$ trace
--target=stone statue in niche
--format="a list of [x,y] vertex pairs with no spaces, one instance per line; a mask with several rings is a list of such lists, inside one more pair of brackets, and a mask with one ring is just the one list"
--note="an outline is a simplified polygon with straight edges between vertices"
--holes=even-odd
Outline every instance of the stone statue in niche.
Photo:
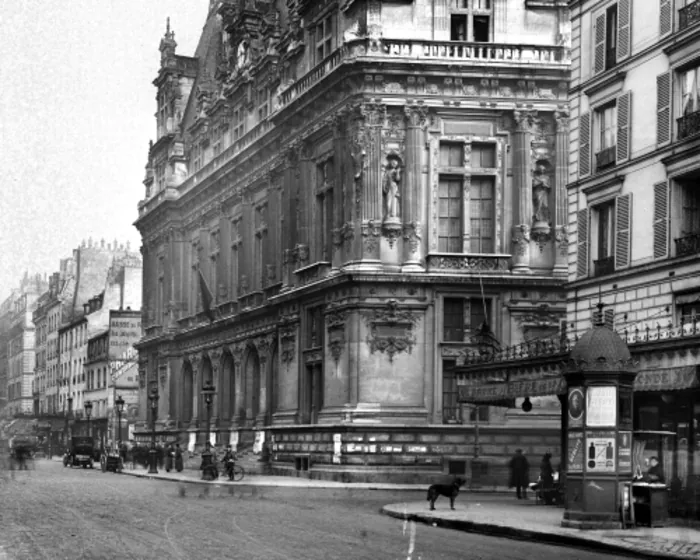
[[550,179],[551,166],[547,160],[538,160],[535,165],[535,170],[533,178],[533,200],[534,220],[536,224],[539,222],[549,223],[551,219],[549,204],[550,190],[551,192]]
[[400,158],[394,154],[390,154],[387,158],[383,183],[384,205],[384,217],[385,221],[397,221],[399,217],[400,184],[402,179]]

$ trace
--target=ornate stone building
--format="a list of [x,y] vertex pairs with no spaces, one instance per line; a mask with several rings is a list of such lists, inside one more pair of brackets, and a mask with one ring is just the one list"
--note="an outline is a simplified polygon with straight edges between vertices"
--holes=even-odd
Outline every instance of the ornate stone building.
[[[568,153],[568,13],[563,2],[484,0],[343,1],[213,1],[194,57],[178,55],[170,24],[161,43],[161,68],[154,82],[157,90],[157,139],[149,148],[144,197],[136,224],[143,236],[145,335],[139,345],[141,401],[154,389],[160,394],[156,431],[191,445],[201,445],[208,415],[199,389],[209,380],[217,387],[209,424],[218,442],[246,445],[265,434],[274,471],[308,470],[313,477],[416,479],[461,470],[472,451],[471,420],[517,430],[505,409],[460,410],[452,366],[470,351],[556,335],[565,313],[564,283],[567,269],[566,196]],[[484,344],[482,325],[490,327],[492,344]]]

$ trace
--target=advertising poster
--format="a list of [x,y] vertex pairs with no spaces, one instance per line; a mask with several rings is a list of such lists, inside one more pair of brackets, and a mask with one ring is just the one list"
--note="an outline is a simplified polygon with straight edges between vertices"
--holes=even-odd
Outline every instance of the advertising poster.
[[236,429],[230,433],[230,438],[229,443],[233,451],[236,452],[237,450],[238,443],[239,439],[239,433]]
[[601,427],[616,426],[617,420],[617,388],[613,386],[604,386],[602,387],[589,387],[587,391],[586,406],[586,424],[590,427]]
[[569,389],[568,402],[568,423],[570,428],[579,428],[583,426],[584,398],[583,388],[574,387]]
[[618,473],[632,473],[632,432],[619,432],[618,437]]
[[583,433],[568,433],[568,450],[567,473],[579,473],[583,471]]
[[196,434],[194,433],[190,433],[189,436],[189,440],[188,444],[187,449],[189,453],[194,453],[195,447],[195,442]]
[[586,437],[585,456],[586,470],[590,473],[614,473],[615,469],[616,441],[614,432],[587,432]]
[[342,434],[333,434],[333,455],[332,462],[336,464],[341,464],[342,442]]

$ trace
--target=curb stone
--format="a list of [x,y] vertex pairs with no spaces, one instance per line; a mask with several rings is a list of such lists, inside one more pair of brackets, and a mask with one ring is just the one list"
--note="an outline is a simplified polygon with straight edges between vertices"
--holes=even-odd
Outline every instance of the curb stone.
[[434,517],[429,514],[403,513],[395,511],[385,506],[380,509],[380,513],[398,519],[417,522],[438,527],[494,536],[499,536],[517,540],[535,540],[539,542],[561,546],[581,548],[637,558],[656,560],[663,558],[670,560],[686,560],[690,557],[686,555],[678,555],[661,551],[647,551],[633,547],[593,538],[587,538],[574,535],[561,534],[487,523],[483,523],[467,520],[457,520]]

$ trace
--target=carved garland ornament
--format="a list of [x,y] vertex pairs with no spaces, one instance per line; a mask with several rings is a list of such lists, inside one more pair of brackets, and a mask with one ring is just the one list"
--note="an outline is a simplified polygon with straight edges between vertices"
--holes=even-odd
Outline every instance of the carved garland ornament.
[[326,314],[326,318],[328,333],[328,348],[337,366],[345,346],[345,326],[347,317],[349,313],[347,310],[332,309]]
[[388,355],[390,362],[393,362],[395,354],[406,351],[410,354],[416,341],[413,329],[419,318],[415,313],[410,310],[399,309],[397,301],[393,299],[387,302],[386,307],[372,311],[372,316],[364,317],[369,327],[367,340],[371,353],[379,351]]
[[365,249],[369,253],[373,253],[377,252],[379,239],[381,235],[381,225],[373,220],[370,220],[361,226]]

